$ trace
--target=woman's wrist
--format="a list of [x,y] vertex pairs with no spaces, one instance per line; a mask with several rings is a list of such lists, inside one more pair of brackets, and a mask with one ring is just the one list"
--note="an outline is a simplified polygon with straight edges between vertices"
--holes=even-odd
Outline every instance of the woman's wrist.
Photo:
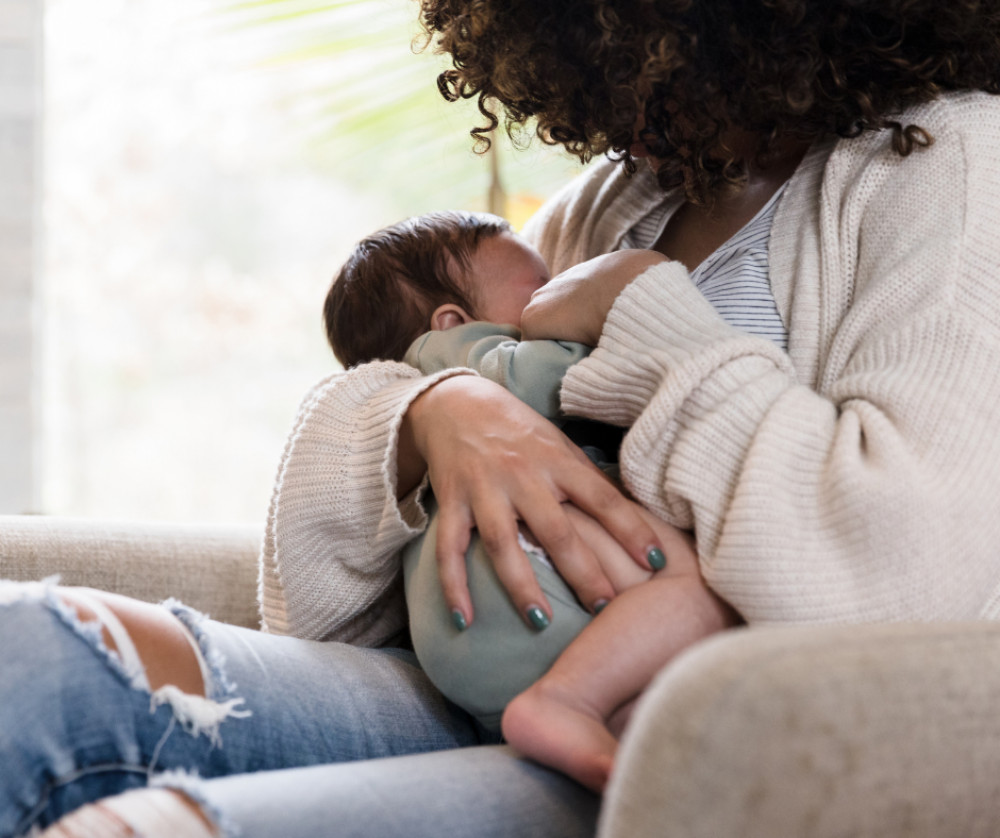
[[470,370],[456,370],[439,373],[436,379],[422,389],[409,405],[401,421],[397,438],[396,469],[397,499],[402,499],[416,488],[426,476],[428,466],[426,458],[426,430],[434,426],[434,415],[440,415],[437,411],[450,409],[442,401],[442,397],[454,389],[470,386],[468,382],[482,382],[480,378],[472,374]]
[[414,490],[421,482],[426,474],[428,465],[425,457],[426,445],[425,431],[433,422],[433,415],[437,409],[448,409],[440,406],[440,397],[455,388],[464,387],[468,376],[451,376],[439,380],[429,386],[417,395],[410,404],[400,424],[397,443],[397,498],[401,499]]
[[651,268],[670,261],[665,255],[649,250],[623,250],[603,255],[579,264],[565,271],[534,293],[522,315],[521,326],[523,339],[550,339],[575,341],[590,346],[596,346],[601,336],[606,319],[617,298],[627,286]]
[[427,470],[427,464],[418,445],[416,427],[422,410],[426,405],[429,396],[437,385],[433,385],[419,394],[410,405],[400,424],[397,442],[397,499],[403,498],[415,489],[424,478]]

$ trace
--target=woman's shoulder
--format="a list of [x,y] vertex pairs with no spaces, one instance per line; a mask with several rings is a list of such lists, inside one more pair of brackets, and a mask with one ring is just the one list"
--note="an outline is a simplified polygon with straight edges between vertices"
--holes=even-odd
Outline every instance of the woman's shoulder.
[[947,92],[928,102],[915,105],[905,111],[899,120],[902,124],[927,122],[929,126],[960,131],[970,128],[991,130],[995,132],[1000,125],[1000,96],[983,91],[973,90]]
[[1000,97],[977,91],[946,93],[931,101],[912,106],[891,118],[897,127],[867,132],[857,137],[835,139],[817,159],[817,173],[810,191],[822,190],[826,201],[839,206],[865,204],[882,210],[886,201],[921,201],[924,208],[967,203],[974,194],[1000,194]]
[[[821,185],[810,193],[815,205],[814,226],[829,258],[857,268],[855,295],[871,283],[882,282],[892,260],[909,263],[908,287],[917,287],[922,275],[934,290],[927,299],[957,300],[987,294],[993,300],[993,266],[1000,266],[1000,241],[995,234],[996,219],[1000,211],[1000,97],[980,92],[953,92],[906,110],[896,116],[897,127],[837,141],[822,171]],[[907,134],[918,139],[906,153],[899,153],[899,139]],[[963,289],[974,289],[974,295],[963,297]],[[878,264],[878,270],[863,267]]]
[[[879,157],[882,165],[895,163],[906,168],[908,163],[924,159],[928,161],[956,155],[967,158],[967,165],[976,168],[1000,163],[1000,96],[980,91],[956,91],[943,94],[934,100],[914,105],[890,118],[899,127],[866,133],[858,137],[838,140],[831,159],[839,161],[850,160],[856,166],[865,165]],[[897,152],[895,135],[901,131],[914,140],[911,153],[902,155]]]

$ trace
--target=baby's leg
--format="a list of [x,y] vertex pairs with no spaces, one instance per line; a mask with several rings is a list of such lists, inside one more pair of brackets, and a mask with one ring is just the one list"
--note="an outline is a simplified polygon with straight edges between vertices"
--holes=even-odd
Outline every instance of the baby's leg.
[[[706,587],[700,576],[694,549],[672,528],[648,514],[648,518],[667,549],[668,567],[620,594],[569,645],[546,674],[507,706],[502,725],[505,738],[524,754],[564,772],[595,791],[602,791],[612,767],[617,741],[608,725],[613,716],[620,723],[620,709],[630,704],[669,660],[695,641],[736,623],[736,615]],[[620,548],[598,524],[583,513],[574,514],[574,523],[599,555]]]

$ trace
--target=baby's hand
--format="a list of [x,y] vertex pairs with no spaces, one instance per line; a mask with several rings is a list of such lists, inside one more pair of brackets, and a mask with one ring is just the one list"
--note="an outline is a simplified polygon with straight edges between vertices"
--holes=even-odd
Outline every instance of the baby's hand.
[[669,260],[658,252],[646,250],[623,250],[586,261],[560,274],[534,293],[523,313],[521,321],[522,337],[526,339],[546,339],[569,340],[595,347],[603,330],[605,319],[619,293],[633,280],[652,266]]

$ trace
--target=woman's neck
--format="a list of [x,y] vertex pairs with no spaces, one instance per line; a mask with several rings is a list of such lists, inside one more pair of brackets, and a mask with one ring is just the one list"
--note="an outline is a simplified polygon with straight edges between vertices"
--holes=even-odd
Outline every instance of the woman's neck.
[[[760,167],[748,162],[746,182],[742,187],[719,196],[711,206],[697,206],[688,202],[681,206],[670,220],[653,249],[682,263],[692,271],[706,258],[751,220],[792,176],[812,143],[796,141],[777,145],[769,157],[766,167]],[[731,147],[738,152],[756,147],[748,138],[744,143],[736,136]]]

